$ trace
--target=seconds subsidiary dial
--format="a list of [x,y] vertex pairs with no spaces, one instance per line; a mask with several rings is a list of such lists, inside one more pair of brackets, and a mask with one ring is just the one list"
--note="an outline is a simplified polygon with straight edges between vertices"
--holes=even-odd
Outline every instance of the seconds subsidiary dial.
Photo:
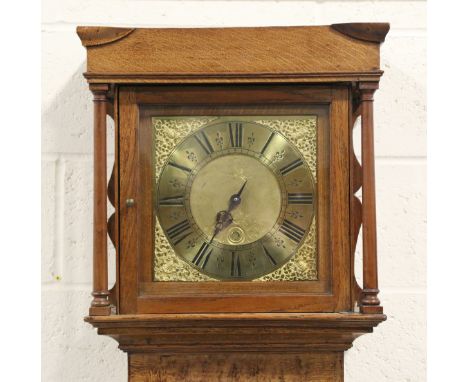
[[272,272],[289,260],[301,245],[310,228],[315,210],[315,182],[308,166],[298,150],[281,134],[261,124],[243,121],[222,121],[206,125],[184,139],[172,152],[161,172],[157,190],[156,211],[161,225],[176,254],[201,272],[215,278],[224,280],[253,279]]

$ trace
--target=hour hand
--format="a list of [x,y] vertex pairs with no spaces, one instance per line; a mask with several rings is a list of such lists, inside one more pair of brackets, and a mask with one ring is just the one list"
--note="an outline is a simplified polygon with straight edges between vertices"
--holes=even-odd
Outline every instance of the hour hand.
[[217,234],[232,223],[233,221],[232,215],[227,211],[221,211],[217,213],[216,218],[216,223],[214,232],[212,237],[210,241],[210,245],[211,244]]
[[246,180],[238,192],[238,193],[232,195],[229,202],[229,207],[228,211],[231,211],[241,203],[241,195],[244,189],[247,182],[247,180]]

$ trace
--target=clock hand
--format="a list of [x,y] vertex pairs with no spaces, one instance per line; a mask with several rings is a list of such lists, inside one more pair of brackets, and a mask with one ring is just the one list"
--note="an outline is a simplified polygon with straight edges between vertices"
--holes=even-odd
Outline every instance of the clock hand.
[[240,197],[241,194],[243,190],[244,189],[246,184],[248,180],[246,180],[239,191],[237,195]]
[[220,231],[221,230],[218,226],[218,225],[217,223],[213,234],[209,243],[207,244],[211,244],[213,241],[215,237]]
[[216,218],[216,223],[215,227],[214,232],[209,243],[210,245],[218,233],[232,223],[233,221],[232,215],[230,213],[233,209],[239,205],[241,201],[241,195],[245,187],[247,180],[246,180],[237,193],[232,195],[229,202],[229,207],[227,211],[224,210],[217,213]]
[[235,208],[241,203],[241,195],[244,189],[247,182],[247,180],[246,180],[240,189],[238,193],[234,194],[230,197],[228,212],[230,212]]
[[210,241],[209,244],[211,244],[217,234],[232,223],[233,221],[232,215],[227,211],[222,211],[218,212],[216,216],[216,223],[215,227],[214,232]]

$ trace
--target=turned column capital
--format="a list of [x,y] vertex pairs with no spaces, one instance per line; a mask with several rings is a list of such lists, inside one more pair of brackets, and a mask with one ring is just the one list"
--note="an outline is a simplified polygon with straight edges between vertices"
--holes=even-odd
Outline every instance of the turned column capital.
[[374,98],[373,97],[375,92],[379,87],[379,86],[378,82],[360,82],[357,87],[360,99],[361,102],[366,101],[373,102]]
[[109,84],[94,84],[94,83],[89,85],[89,88],[93,95],[93,101],[96,102],[106,102],[109,100],[108,97],[109,92],[111,88]]
[[90,91],[94,94],[98,94],[102,93],[106,94],[110,91],[111,87],[109,84],[105,83],[93,83],[89,84],[89,86]]

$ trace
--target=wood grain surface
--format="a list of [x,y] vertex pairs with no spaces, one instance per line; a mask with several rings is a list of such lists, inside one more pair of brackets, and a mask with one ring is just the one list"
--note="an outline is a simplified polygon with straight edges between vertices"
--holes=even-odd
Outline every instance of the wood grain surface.
[[[379,67],[379,42],[353,38],[329,26],[306,26],[300,27],[226,28],[167,28],[163,29],[151,28],[129,28],[106,30],[102,27],[78,27],[78,33],[87,49],[87,71],[85,75],[90,82],[132,83],[247,82],[327,82],[367,80],[377,82],[382,73]],[[372,36],[373,32],[381,29],[380,24],[366,24],[367,35]],[[361,37],[363,28],[354,27],[353,31],[361,31]]]
[[203,382],[207,381],[230,382],[252,381],[263,382],[281,381],[286,382],[338,382],[343,381],[343,352],[326,352],[325,353],[261,354],[257,353],[251,354],[199,354],[163,356],[162,355],[141,353],[129,354],[129,382]]

